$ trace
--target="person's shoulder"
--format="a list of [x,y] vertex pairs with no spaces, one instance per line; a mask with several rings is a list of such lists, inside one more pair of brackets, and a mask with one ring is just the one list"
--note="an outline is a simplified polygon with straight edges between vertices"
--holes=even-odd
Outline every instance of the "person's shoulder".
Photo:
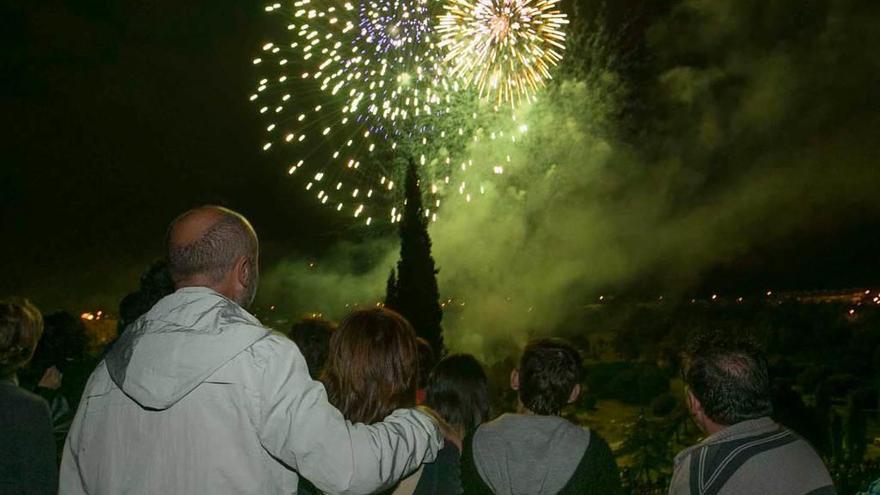
[[47,401],[38,395],[22,388],[17,386],[4,386],[0,388],[0,398],[4,408],[14,408],[18,410],[27,410],[35,413],[42,412],[46,412],[50,409]]
[[684,463],[689,459],[693,452],[697,450],[703,446],[699,443],[685,448],[678,452],[673,459],[673,466],[676,470]]
[[815,468],[820,466],[823,470],[827,469],[820,456],[811,443],[796,432],[781,425],[780,434],[784,434],[789,439],[788,442],[793,447],[792,452],[796,456],[804,463],[813,465]]
[[599,450],[604,451],[610,451],[611,449],[609,444],[605,438],[598,432],[594,429],[590,428],[578,428],[585,434],[589,436],[589,440],[588,451],[594,452]]
[[271,363],[286,362],[293,362],[305,359],[297,347],[291,340],[281,333],[277,331],[264,328],[266,335],[255,342],[249,348],[247,353],[254,361],[259,366],[265,366]]
[[444,438],[444,444],[438,453],[437,458],[437,463],[458,463],[461,455],[459,448],[450,438]]

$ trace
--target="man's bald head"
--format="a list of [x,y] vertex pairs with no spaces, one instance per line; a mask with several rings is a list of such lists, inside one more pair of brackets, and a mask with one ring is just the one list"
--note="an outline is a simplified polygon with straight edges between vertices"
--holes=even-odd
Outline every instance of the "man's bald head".
[[173,221],[168,230],[166,245],[170,273],[177,287],[200,284],[218,284],[228,277],[238,261],[244,258],[250,261],[256,276],[258,252],[258,242],[256,234],[248,221],[241,215],[231,210],[216,206],[204,206],[186,212]]

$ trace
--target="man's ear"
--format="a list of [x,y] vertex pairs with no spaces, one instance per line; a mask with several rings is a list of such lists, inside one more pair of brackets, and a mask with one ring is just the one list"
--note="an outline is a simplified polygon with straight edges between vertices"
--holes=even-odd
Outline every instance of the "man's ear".
[[690,390],[686,390],[686,400],[688,409],[693,416],[699,416],[703,412],[701,403],[694,395]]
[[582,389],[580,384],[576,384],[572,389],[570,396],[568,400],[568,404],[572,404],[573,403],[577,400],[580,395]]
[[236,261],[233,267],[233,272],[235,275],[236,281],[243,287],[247,287],[251,282],[251,271],[253,268],[250,259],[246,256],[239,256]]
[[511,389],[515,391],[519,391],[520,385],[519,377],[519,373],[517,369],[512,369],[510,376],[510,385]]

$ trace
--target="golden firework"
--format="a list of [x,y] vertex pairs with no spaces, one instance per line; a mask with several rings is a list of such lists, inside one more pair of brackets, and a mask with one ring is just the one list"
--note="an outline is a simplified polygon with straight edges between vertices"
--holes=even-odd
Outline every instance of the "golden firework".
[[446,48],[445,60],[450,66],[451,73],[478,87],[480,96],[494,99],[496,103],[516,103],[530,100],[533,94],[551,78],[551,69],[561,61],[565,45],[565,34],[562,28],[568,21],[566,15],[558,10],[558,0],[450,0],[443,6],[446,12],[440,17],[438,29],[441,39],[440,46]]

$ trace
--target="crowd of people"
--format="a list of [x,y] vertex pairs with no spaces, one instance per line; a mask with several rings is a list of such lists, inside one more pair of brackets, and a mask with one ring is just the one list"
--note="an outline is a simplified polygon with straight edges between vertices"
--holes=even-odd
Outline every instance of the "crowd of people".
[[[175,289],[130,322],[91,374],[67,434],[59,470],[47,401],[19,387],[17,376],[34,355],[44,326],[40,312],[26,300],[11,300],[0,303],[0,494],[230,493],[317,494],[622,494],[621,477],[610,446],[596,431],[565,419],[561,412],[582,394],[582,358],[576,349],[558,338],[529,341],[510,374],[510,387],[518,397],[516,412],[493,416],[488,379],[481,362],[468,353],[437,356],[403,316],[382,307],[351,312],[337,326],[320,319],[304,319],[283,333],[267,329],[248,310],[259,283],[259,248],[256,234],[245,217],[221,207],[200,207],[173,220],[167,235],[167,264]],[[772,419],[771,384],[765,357],[753,346],[713,341],[689,350],[683,372],[688,410],[706,438],[677,455],[669,494],[738,494],[824,495],[836,493],[828,471],[810,444]]]

